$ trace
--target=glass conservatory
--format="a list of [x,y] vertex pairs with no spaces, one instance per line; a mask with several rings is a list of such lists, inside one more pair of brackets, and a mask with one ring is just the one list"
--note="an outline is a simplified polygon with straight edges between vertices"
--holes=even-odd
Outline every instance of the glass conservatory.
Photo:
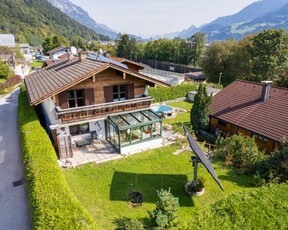
[[162,138],[162,118],[158,116],[155,112],[150,109],[146,109],[128,113],[114,114],[110,116],[106,120],[106,137],[109,142],[121,153],[121,148],[124,147],[135,144],[137,144],[151,140]]

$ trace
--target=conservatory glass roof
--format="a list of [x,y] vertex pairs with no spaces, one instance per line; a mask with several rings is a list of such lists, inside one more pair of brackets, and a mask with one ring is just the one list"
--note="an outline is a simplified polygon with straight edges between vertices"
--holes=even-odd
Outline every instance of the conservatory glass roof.
[[128,128],[141,126],[163,121],[161,120],[163,119],[152,110],[151,109],[147,109],[145,110],[140,110],[133,112],[117,114],[115,115],[109,116],[110,120],[121,130],[122,129],[126,129]]

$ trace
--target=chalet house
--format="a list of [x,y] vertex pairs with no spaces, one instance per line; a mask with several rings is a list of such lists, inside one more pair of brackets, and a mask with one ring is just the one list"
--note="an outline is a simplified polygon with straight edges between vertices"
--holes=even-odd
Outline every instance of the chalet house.
[[281,142],[284,137],[288,137],[288,89],[272,86],[270,81],[264,81],[260,84],[244,81],[237,80],[225,88],[214,97],[210,109],[210,124],[213,130],[214,129],[218,128],[220,133],[226,135],[230,135],[241,133],[248,136],[254,136],[257,144],[261,150],[266,150],[267,154],[277,148],[281,148]]
[[49,59],[58,59],[59,57],[60,56],[69,52],[70,50],[71,49],[64,46],[60,46],[58,47],[57,47],[47,52],[49,56]]
[[140,65],[138,71],[129,69],[127,65],[105,57],[96,58],[98,54],[88,54],[80,51],[79,56],[70,57],[66,60],[61,60],[25,77],[25,83],[30,104],[33,106],[41,105],[46,120],[47,126],[61,159],[73,157],[73,148],[88,144],[92,139],[107,140],[119,153],[124,154],[133,148],[138,145],[143,145],[144,141],[147,145],[154,144],[158,144],[163,142],[162,133],[162,119],[148,107],[153,99],[148,94],[148,85],[153,85],[158,84],[164,86],[170,86],[166,84],[139,73]]

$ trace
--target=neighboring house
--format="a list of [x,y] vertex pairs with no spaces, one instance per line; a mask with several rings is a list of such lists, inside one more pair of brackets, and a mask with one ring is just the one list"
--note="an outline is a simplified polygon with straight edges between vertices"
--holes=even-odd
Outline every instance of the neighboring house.
[[47,52],[49,55],[49,59],[53,60],[54,59],[58,59],[60,55],[61,57],[62,55],[67,53],[70,52],[70,48],[68,48],[62,45],[62,46],[57,47]]
[[25,77],[25,83],[27,90],[30,104],[34,106],[41,105],[46,121],[48,130],[49,130],[58,149],[59,157],[63,159],[73,156],[74,143],[78,146],[83,145],[91,137],[101,139],[105,138],[120,154],[125,154],[133,148],[143,145],[143,141],[147,145],[163,143],[162,132],[162,119],[154,112],[149,107],[153,99],[147,95],[147,91],[148,85],[153,85],[157,84],[167,86],[167,84],[148,77],[130,69],[125,64],[104,57],[101,61],[91,58],[84,52],[80,52],[78,57],[71,58],[50,65]]
[[194,81],[195,83],[199,83],[204,82],[208,79],[207,78],[202,71],[197,71],[199,72],[195,72],[185,73],[185,81]]
[[12,34],[0,34],[0,46],[5,46],[11,49],[15,49],[15,48],[19,47],[20,51],[23,55],[26,60],[32,60],[32,55],[30,51],[30,45],[28,44],[16,44],[15,40],[15,36]]
[[13,54],[0,54],[0,62],[8,65],[13,68],[14,67],[16,63],[15,62],[15,58]]
[[[208,96],[212,96],[213,97],[222,90],[215,88],[208,87],[206,91]],[[197,91],[192,91],[188,93],[187,96],[188,100],[190,101],[194,101],[194,98],[197,93]]]
[[14,35],[12,34],[0,34],[0,46],[6,46],[10,48],[14,48],[16,46],[15,39]]
[[265,81],[260,84],[244,81],[237,80],[226,87],[213,98],[213,101],[210,107],[210,124],[212,129],[218,128],[221,134],[226,135],[230,135],[242,133],[247,136],[254,136],[258,145],[261,150],[266,150],[268,153],[277,148],[281,148],[281,142],[283,138],[288,137],[288,89],[271,86],[272,82],[268,81]]
[[[124,58],[114,57],[110,57],[112,59],[119,62],[124,64],[127,65],[128,68],[135,71],[139,72],[139,71],[144,69],[144,68],[148,67],[148,66],[142,63],[132,61]],[[109,58],[109,54],[105,57],[108,57]]]

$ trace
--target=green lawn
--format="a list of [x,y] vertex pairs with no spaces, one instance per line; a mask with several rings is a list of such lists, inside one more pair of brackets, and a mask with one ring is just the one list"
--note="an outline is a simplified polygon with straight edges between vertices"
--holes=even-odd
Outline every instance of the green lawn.
[[30,63],[31,68],[33,69],[34,68],[38,68],[42,67],[43,63],[42,61],[34,61]]
[[[89,211],[99,225],[101,229],[116,229],[124,218],[139,218],[148,223],[148,211],[154,210],[157,199],[157,190],[170,188],[173,195],[179,198],[180,208],[178,213],[180,225],[178,229],[240,229],[245,226],[249,229],[265,229],[272,229],[276,226],[280,226],[279,230],[287,227],[285,215],[288,211],[287,185],[281,186],[281,196],[277,196],[278,187],[266,188],[252,188],[249,183],[251,177],[237,174],[235,169],[226,167],[221,161],[213,159],[213,166],[225,190],[224,193],[217,185],[208,173],[204,166],[200,165],[198,175],[206,179],[205,186],[205,194],[200,197],[190,197],[184,193],[184,184],[192,179],[192,168],[190,160],[191,152],[183,152],[177,155],[172,154],[183,145],[175,145],[145,152],[124,158],[120,160],[105,163],[100,165],[90,164],[73,169],[67,169],[63,170],[68,182],[76,196]],[[164,123],[173,125],[178,131],[183,133],[182,124],[189,126],[192,103],[187,102],[170,103],[169,105],[186,109],[188,113],[179,113],[176,118],[165,119]],[[133,191],[140,191],[143,195],[143,206],[136,208],[131,207],[127,200],[128,194]],[[276,221],[278,215],[280,219]]]
[[[204,176],[206,180],[205,187],[206,191],[204,196],[200,197],[191,197],[185,194],[184,189],[184,184],[188,181],[192,181],[192,167],[189,161],[191,154],[190,152],[186,152],[176,155],[171,154],[180,147],[178,146],[169,146],[156,150],[152,150],[116,161],[110,162],[100,165],[89,164],[72,170],[64,170],[67,180],[75,194],[89,211],[102,229],[113,229],[117,227],[117,221],[126,218],[148,218],[147,211],[154,209],[157,199],[156,190],[171,188],[171,192],[179,198],[180,206],[179,214],[181,223],[184,225],[192,221],[195,216],[199,211],[204,210],[217,201],[234,192],[243,190],[248,188],[250,178],[243,176],[236,176],[234,172],[226,168],[219,162],[214,162],[214,167],[225,189],[224,193],[207,173],[205,167],[200,165],[199,176]],[[130,207],[127,201],[127,196],[132,191],[142,191],[144,203],[141,208],[134,208]]]
[[192,107],[193,103],[188,101],[185,101],[181,102],[169,103],[168,105],[172,106],[172,107],[185,109],[188,112],[182,112],[178,113],[177,117],[173,118],[168,118],[163,121],[164,124],[172,124],[174,128],[174,130],[180,133],[183,133],[183,129],[182,124],[187,127],[191,126],[190,125],[190,111]]

